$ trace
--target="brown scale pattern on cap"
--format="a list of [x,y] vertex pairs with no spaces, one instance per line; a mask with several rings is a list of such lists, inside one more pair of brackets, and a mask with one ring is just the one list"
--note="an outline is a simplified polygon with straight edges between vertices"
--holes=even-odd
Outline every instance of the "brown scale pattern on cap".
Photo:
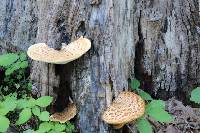
[[49,63],[60,64],[65,64],[78,58],[84,54],[89,50],[91,46],[91,41],[86,38],[85,38],[82,37],[77,40],[67,45],[62,46],[61,50],[56,50],[52,48],[48,47],[49,46],[44,43],[41,43],[35,44],[29,47],[27,52],[28,56],[34,60],[41,61]]
[[125,124],[131,122],[140,117],[144,114],[145,110],[145,103],[143,99],[139,96],[136,94],[132,92],[121,92],[118,96],[113,102],[106,110],[103,114],[102,117],[102,118],[106,123],[111,124],[115,124],[113,125],[120,124]]
[[75,114],[76,116],[77,110],[76,105],[74,103],[70,103],[68,106],[68,107],[65,108],[63,112],[59,112],[55,113],[50,116],[50,121],[56,121],[62,123],[64,123],[68,121],[73,118],[74,118]]

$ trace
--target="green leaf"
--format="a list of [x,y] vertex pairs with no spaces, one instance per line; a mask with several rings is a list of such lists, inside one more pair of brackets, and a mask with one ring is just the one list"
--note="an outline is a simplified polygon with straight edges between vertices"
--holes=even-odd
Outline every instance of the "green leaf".
[[0,55],[0,66],[4,66],[3,67],[11,65],[13,63],[18,60],[19,56],[17,54],[10,53],[6,54]]
[[58,123],[55,123],[54,128],[55,131],[57,132],[61,132],[65,130],[66,129],[66,125]]
[[22,133],[35,133],[35,131],[30,129],[27,130]]
[[0,101],[0,115],[6,115],[9,111],[4,104]]
[[32,108],[32,113],[37,116],[40,116],[40,108],[36,106]]
[[35,130],[29,129],[27,130],[22,132],[25,133],[39,133],[34,131]]
[[52,130],[47,133],[56,133],[56,131],[54,130]]
[[25,53],[23,52],[21,53],[20,53],[19,57],[21,61],[23,61],[27,59],[27,57]]
[[136,125],[140,133],[153,133],[152,126],[151,125],[146,119],[143,118],[139,119],[136,123]]
[[15,92],[11,94],[11,97],[16,100],[17,100],[17,92]]
[[68,121],[66,124],[66,131],[72,133],[73,131],[77,131],[75,129],[75,126]]
[[32,83],[28,83],[27,87],[29,88],[27,89],[31,91],[32,89]]
[[17,108],[20,109],[26,108],[28,104],[28,101],[25,99],[19,99],[17,102]]
[[41,112],[41,114],[39,115],[39,119],[42,121],[49,121],[49,112],[45,111]]
[[143,99],[147,101],[152,100],[154,99],[149,95],[149,94],[144,91],[140,89],[138,89],[138,93],[142,98]]
[[40,124],[38,132],[45,133],[52,129],[52,125],[53,126],[51,123],[47,122],[44,122]]
[[32,98],[30,98],[27,103],[27,107],[31,108],[35,106],[36,104],[36,100]]
[[7,76],[11,74],[16,70],[20,69],[20,63],[22,62],[17,61],[19,62],[17,62],[13,64],[8,68],[6,69],[5,74]]
[[140,82],[136,79],[135,79],[131,81],[131,87],[134,91],[134,89],[138,89],[140,86]]
[[0,115],[0,124],[1,122],[0,127],[0,132],[6,132],[10,124],[10,123],[9,119],[4,116]]
[[146,106],[145,112],[147,113],[152,109],[156,108],[157,109],[163,109],[164,111],[165,107],[165,102],[161,100],[153,100],[147,105]]
[[196,103],[200,104],[200,87],[195,88],[193,91],[192,89],[190,100]]
[[46,106],[50,105],[51,101],[52,103],[53,98],[49,96],[43,96],[39,98],[36,100],[36,105],[40,106],[41,107],[48,107]]
[[19,67],[23,69],[24,68],[28,67],[28,62],[26,61],[24,61],[20,63]]
[[30,108],[27,108],[23,109],[19,115],[19,119],[17,120],[16,124],[19,125],[26,123],[31,117],[32,116],[31,109]]
[[8,97],[4,100],[6,101],[3,101],[3,105],[10,111],[14,111],[17,105],[17,101],[15,97]]
[[173,117],[167,112],[163,109],[161,108],[150,108],[152,109],[148,111],[148,115],[154,119],[155,120],[161,122],[168,122],[166,123],[171,122],[173,121]]
[[9,111],[6,107],[0,107],[0,115],[6,115]]

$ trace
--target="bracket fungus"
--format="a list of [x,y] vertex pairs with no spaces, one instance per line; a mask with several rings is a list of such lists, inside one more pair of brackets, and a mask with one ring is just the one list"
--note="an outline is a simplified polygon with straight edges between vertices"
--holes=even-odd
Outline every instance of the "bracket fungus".
[[[61,49],[60,50],[56,50],[52,48],[48,47],[48,45],[44,43],[41,43],[35,44],[29,47],[27,52],[28,56],[34,60],[48,63],[57,64],[65,64],[79,58],[80,57],[88,51],[91,47],[91,42],[89,39],[82,37],[78,38],[80,39],[74,41],[67,45],[66,44],[62,45]],[[64,123],[68,121],[74,117],[76,115],[77,111],[76,104],[72,102],[63,110],[65,111],[61,112],[58,112],[51,115],[50,118],[51,121],[57,121],[61,123]]]
[[111,124],[115,127],[114,128],[118,129],[122,127],[126,124],[132,122],[143,115],[145,111],[145,104],[144,100],[141,97],[136,94],[132,92],[124,91],[125,92],[121,92],[113,102],[104,112],[102,116],[102,118],[106,123]]
[[64,123],[68,121],[73,118],[75,117],[73,116],[75,116],[77,112],[77,108],[75,104],[74,103],[70,103],[64,110],[65,111],[59,112],[57,112],[51,115],[50,117],[50,121],[56,121],[62,123]]
[[57,64],[65,64],[76,59],[77,59],[87,52],[91,47],[91,42],[89,39],[82,37],[78,38],[80,39],[74,41],[67,45],[64,44],[61,48],[60,50],[56,50],[52,48],[48,47],[49,46],[44,43],[41,43],[35,44],[29,47],[27,52],[28,56],[34,60],[50,63]]

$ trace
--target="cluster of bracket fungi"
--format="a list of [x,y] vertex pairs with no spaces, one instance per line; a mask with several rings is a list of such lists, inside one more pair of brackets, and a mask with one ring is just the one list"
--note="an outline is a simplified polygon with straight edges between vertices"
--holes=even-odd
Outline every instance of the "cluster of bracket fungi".
[[[119,94],[112,103],[103,113],[102,118],[106,123],[111,124],[115,127],[114,128],[118,129],[122,127],[126,124],[131,122],[140,117],[144,114],[145,108],[145,103],[143,99],[139,96],[132,92],[124,91]],[[63,45],[60,50],[56,50],[47,46],[45,43],[41,43],[35,44],[29,47],[27,52],[28,56],[34,60],[48,63],[57,64],[65,64],[72,61],[77,59],[87,52],[91,47],[91,41],[88,39],[84,37],[80,37],[78,40],[74,41],[67,45]],[[77,108],[75,102],[74,104],[72,100],[69,101],[71,101],[67,107],[61,112],[58,112],[51,115],[50,118],[51,121],[57,121],[61,123],[64,123],[68,121],[74,117],[77,113]]]

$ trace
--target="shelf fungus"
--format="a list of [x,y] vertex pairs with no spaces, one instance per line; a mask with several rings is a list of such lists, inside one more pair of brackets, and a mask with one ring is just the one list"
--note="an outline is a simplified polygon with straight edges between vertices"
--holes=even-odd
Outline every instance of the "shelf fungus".
[[77,59],[87,52],[91,47],[91,42],[89,39],[82,37],[78,38],[80,39],[74,41],[67,45],[66,44],[62,45],[61,49],[60,50],[56,50],[52,48],[48,47],[48,45],[44,43],[41,43],[35,44],[29,47],[27,52],[28,56],[34,60],[50,63],[57,64],[65,64],[76,59]]
[[51,115],[50,117],[50,121],[56,121],[62,123],[64,123],[72,119],[73,117],[74,119],[74,117],[77,113],[77,108],[75,104],[74,103],[70,103],[64,110],[65,111],[59,112],[57,112]]
[[143,115],[145,111],[145,103],[143,99],[139,96],[136,94],[132,92],[124,91],[125,92],[121,92],[112,103],[104,112],[102,116],[102,118],[106,123],[111,124],[113,125],[115,129],[117,129],[121,128],[126,124],[132,122]]

